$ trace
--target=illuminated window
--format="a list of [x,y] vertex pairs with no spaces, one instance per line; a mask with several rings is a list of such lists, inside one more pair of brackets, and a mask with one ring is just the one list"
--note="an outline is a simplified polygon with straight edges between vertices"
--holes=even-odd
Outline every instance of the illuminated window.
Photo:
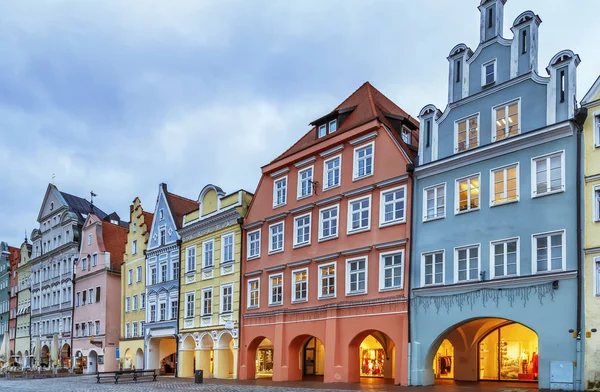
[[480,207],[480,176],[478,174],[462,179],[456,180],[456,204],[455,209],[456,213],[478,210]]

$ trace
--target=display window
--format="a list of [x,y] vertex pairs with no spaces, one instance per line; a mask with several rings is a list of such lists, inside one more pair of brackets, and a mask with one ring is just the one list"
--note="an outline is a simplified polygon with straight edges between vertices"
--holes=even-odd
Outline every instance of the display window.
[[454,379],[454,347],[448,339],[445,339],[440,346],[434,358],[433,367],[435,378],[440,379]]
[[273,373],[273,358],[274,352],[272,343],[268,339],[264,339],[261,343],[257,349],[256,354],[256,377],[272,377]]
[[359,354],[360,356],[360,373],[361,377],[384,377],[385,352],[380,342],[371,335],[368,335],[363,341],[360,346]]

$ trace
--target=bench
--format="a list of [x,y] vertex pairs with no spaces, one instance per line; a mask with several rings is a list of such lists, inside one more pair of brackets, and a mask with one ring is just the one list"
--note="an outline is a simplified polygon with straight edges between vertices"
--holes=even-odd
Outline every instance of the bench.
[[158,374],[157,373],[155,369],[151,369],[153,370],[136,370],[134,374],[134,380],[137,381],[137,379],[144,377],[152,377],[152,381],[155,382],[157,379]]
[[97,383],[100,383],[100,379],[114,379],[114,383],[117,384],[119,380],[124,378],[131,379],[136,382],[138,381],[138,378],[147,377],[153,377],[152,381],[156,381],[157,375],[156,370],[118,370],[120,371],[104,372],[96,372]]

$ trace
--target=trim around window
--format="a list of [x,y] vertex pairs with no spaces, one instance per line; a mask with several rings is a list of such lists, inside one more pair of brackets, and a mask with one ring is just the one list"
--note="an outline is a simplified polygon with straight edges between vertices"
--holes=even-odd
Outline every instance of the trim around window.
[[[447,186],[446,182],[433,185],[423,189],[423,216],[422,222],[427,222],[446,218],[447,202],[446,192]],[[427,191],[434,190],[434,211],[435,215],[429,219],[427,216]],[[444,204],[443,209],[443,213],[437,216],[437,211],[439,207],[437,203],[438,195],[437,189],[440,187],[443,187],[443,202]]]
[[[319,214],[318,241],[321,242],[329,240],[338,238],[339,236],[340,209],[340,204],[336,204],[319,209]],[[334,208],[336,211],[336,221],[335,230],[336,234],[334,235],[323,236],[323,220],[322,215],[324,210],[333,210]],[[331,227],[330,230],[331,233]]]
[[[259,229],[247,232],[247,237],[246,241],[247,249],[247,260],[251,260],[255,259],[260,258],[261,252],[261,228],[259,228]],[[251,245],[250,236],[257,233],[258,233],[258,253],[254,255],[250,254]]]
[[[482,64],[481,69],[481,86],[484,87],[490,86],[496,83],[497,79],[497,59],[494,59],[489,61]],[[487,80],[486,67],[491,64],[493,64],[493,79],[491,82],[487,82]]]
[[[478,211],[481,209],[481,173],[479,172],[459,178],[455,180],[454,214],[457,215],[463,214],[471,212]],[[460,181],[467,181],[471,191],[467,190],[467,208],[464,210],[460,210]],[[477,195],[477,207],[471,207],[471,201],[474,200],[473,195],[474,191],[472,189],[476,186],[471,183],[476,177],[478,190],[476,193]]]
[[[395,250],[396,251],[384,252],[380,253],[379,258],[379,292],[391,291],[396,290],[400,290],[404,288],[405,270],[406,266],[405,253],[405,249]],[[393,285],[389,287],[385,287],[385,279],[386,281],[385,272],[386,268],[384,264],[384,260],[386,256],[394,256],[396,255],[400,255],[402,261],[400,265],[401,271],[400,281],[400,285]],[[396,267],[387,267],[392,269]],[[393,281],[393,275],[392,277],[392,283]]]
[[[293,248],[297,248],[305,246],[309,246],[311,244],[312,232],[312,211],[303,215],[294,216],[294,221],[293,244]],[[308,216],[308,240],[306,241],[298,242],[298,220],[306,218]]]
[[[337,154],[339,155],[334,156],[323,161],[323,184],[322,191],[326,191],[341,186],[342,162],[342,154]],[[327,168],[327,164],[335,160],[339,160],[338,170],[339,174],[337,184],[332,185],[328,187],[327,178],[328,171]]]
[[[348,200],[347,225],[347,233],[348,235],[365,231],[369,231],[371,229],[372,209],[372,196],[370,193],[369,195]],[[365,201],[363,200],[368,200],[369,204],[368,211],[368,221],[366,227],[361,227],[354,229],[352,227],[352,209],[351,207],[352,203]]]
[[[465,245],[464,246],[454,247],[454,264],[453,262],[454,283],[460,283],[471,282],[480,280],[481,264],[481,246],[480,242],[475,244]],[[471,249],[477,249],[477,275],[474,279],[469,277],[469,267],[470,253],[469,255]],[[466,268],[466,279],[460,279],[459,274],[459,252],[464,250],[467,251]]]
[[[268,254],[273,254],[283,252],[285,248],[285,221],[281,221],[268,226]],[[273,244],[272,227],[277,226],[280,225],[282,226],[281,236],[282,234],[282,244],[281,248],[273,248]]]
[[[326,263],[318,265],[318,290],[317,297],[319,300],[332,299],[337,298],[337,283],[338,285],[337,276],[337,263],[335,260],[334,262]],[[324,268],[333,267],[333,275],[326,275],[333,278],[334,293],[332,294],[323,295],[323,277],[324,277],[322,273]]]
[[[355,147],[353,151],[353,181],[357,181],[361,179],[373,176],[374,172],[375,160],[374,161],[375,155],[375,140],[371,141],[371,142]],[[369,147],[369,145],[372,149],[371,156],[371,165],[370,172],[366,174],[361,175],[359,174],[358,159],[358,152]]]
[[[492,207],[507,204],[519,202],[520,198],[520,163],[516,162],[499,167],[490,169],[490,199],[489,206]],[[504,201],[495,202],[495,198],[496,194],[495,179],[495,172],[503,171],[505,175],[503,178],[504,194]],[[508,170],[515,167],[516,171],[516,198],[508,201]]]
[[[256,278],[250,279],[247,282],[247,308],[250,309],[256,309],[260,307],[260,277]],[[253,283],[257,284],[256,294],[257,292],[257,303],[255,304],[251,304],[253,291],[251,287]]]
[[[600,185],[597,185],[592,188],[592,193],[593,217],[593,221],[597,223],[600,222]],[[598,192],[598,197],[597,195]]]
[[[536,233],[531,235],[531,254],[532,270],[532,274],[541,274],[554,272],[559,271],[566,271],[566,248],[567,242],[566,235],[566,230],[564,229],[559,230],[541,233]],[[560,233],[561,237],[561,245],[562,249],[561,260],[562,264],[560,270],[551,270],[551,252],[547,252],[548,261],[547,261],[549,268],[545,271],[537,271],[537,238],[542,237],[555,235]],[[548,248],[551,246],[548,244]]]
[[[520,276],[520,237],[516,237],[508,238],[490,241],[489,254],[490,267],[489,278],[492,279],[500,279],[510,277]],[[510,242],[516,242],[516,274],[508,274],[508,272],[500,276],[496,276],[495,269],[495,254],[494,249],[495,245],[504,245]],[[505,249],[503,264],[504,269],[506,270],[507,249]]]
[[[362,256],[358,257],[350,258],[345,260],[345,295],[348,296],[363,295],[368,294],[368,286],[369,260],[368,256]],[[365,264],[364,273],[364,290],[351,290],[351,282],[350,275],[352,271],[350,271],[349,264],[360,260],[364,260]]]
[[[381,190],[380,195],[380,203],[379,208],[380,212],[379,217],[379,227],[385,227],[406,222],[407,208],[407,185],[402,185],[397,187],[383,190]],[[403,204],[403,210],[402,217],[397,219],[393,218],[390,220],[386,221],[385,218],[386,213],[385,208],[385,202],[384,198],[386,194],[390,193],[394,193],[402,189],[404,196],[400,199]]]
[[[314,164],[309,166],[298,170],[297,175],[297,195],[296,199],[299,200],[309,197],[313,195],[313,186],[315,173],[314,170]],[[310,176],[308,180],[307,178],[308,184],[308,190],[306,194],[302,194],[302,174],[310,171]]]
[[[561,150],[555,152],[531,158],[531,199],[535,198],[554,194],[559,193],[565,192],[566,186],[565,154],[565,150]],[[561,185],[560,189],[552,190],[548,190],[548,182],[547,183],[547,188],[546,192],[537,193],[537,165],[536,161],[540,160],[545,159],[547,160],[560,155],[561,162]],[[547,163],[546,171],[547,173],[546,177],[547,181],[551,180],[550,165]]]
[[[284,176],[273,180],[273,209],[283,206],[287,204],[289,183],[287,174]],[[283,202],[279,203],[278,204],[277,193],[277,183],[285,181],[285,185],[283,188],[283,192],[284,194],[283,198]]]
[[[445,285],[445,272],[446,274],[445,268],[446,264],[445,255],[445,249],[440,249],[421,253],[421,264],[420,279],[421,287],[440,286]],[[440,253],[442,254],[442,282],[438,283],[435,283],[435,261],[433,258],[432,271],[432,283],[426,283],[425,266],[426,256],[434,256]]]
[[[469,150],[480,146],[480,133],[481,127],[480,116],[480,112],[477,112],[459,119],[454,122],[454,153],[457,153]],[[469,136],[470,132],[469,125],[469,120],[476,118],[477,122],[477,139],[475,145],[471,145]],[[459,131],[458,127],[461,122],[465,122],[465,148],[461,150],[459,147],[459,139],[458,135]]]

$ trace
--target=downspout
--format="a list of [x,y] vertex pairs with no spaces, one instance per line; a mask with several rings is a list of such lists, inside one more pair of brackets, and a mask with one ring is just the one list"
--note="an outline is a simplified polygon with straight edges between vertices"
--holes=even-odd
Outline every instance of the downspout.
[[410,179],[411,191],[410,229],[408,242],[410,253],[410,257],[408,263],[408,281],[407,288],[408,304],[407,308],[408,326],[408,343],[407,352],[408,356],[407,360],[408,364],[407,383],[411,387],[412,358],[411,331],[411,296],[412,268],[411,264],[413,248],[413,232],[415,205],[415,191],[414,170],[415,168],[414,163],[407,165],[406,169]]
[[238,354],[237,367],[236,371],[238,379],[239,379],[241,363],[241,344],[242,318],[241,311],[243,304],[242,298],[243,292],[243,273],[242,269],[245,252],[244,243],[244,239],[245,237],[243,225],[244,219],[243,217],[238,217],[237,222],[240,226],[241,239],[240,240],[240,265],[239,269],[240,277],[239,282],[240,280],[239,287],[240,299],[237,312],[238,312]]
[[75,360],[73,346],[74,331],[75,331],[74,327],[75,295],[76,290],[75,289],[75,276],[76,266],[79,259],[80,258],[76,257],[71,260],[72,274],[72,315],[70,336],[71,360],[71,369],[74,369]]
[[[181,287],[182,275],[181,270],[183,265],[182,260],[182,241],[180,238],[177,243],[179,250],[179,260],[178,283],[178,296],[177,294],[178,302],[178,310],[176,318],[176,325],[175,329],[176,329],[175,337],[176,343],[175,374],[174,378],[178,378],[179,364],[179,347],[180,345],[178,339],[179,320],[180,306],[180,297],[181,293],[180,291]],[[195,375],[195,368],[194,373]]]

